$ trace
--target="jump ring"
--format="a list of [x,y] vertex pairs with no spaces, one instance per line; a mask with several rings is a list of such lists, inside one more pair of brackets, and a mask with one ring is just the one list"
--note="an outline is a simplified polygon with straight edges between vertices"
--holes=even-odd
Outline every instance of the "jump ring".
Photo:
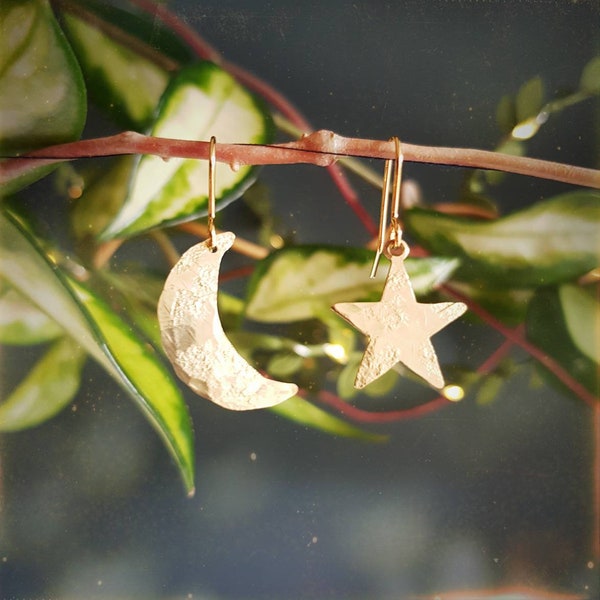
[[398,244],[396,240],[389,240],[385,247],[384,252],[385,256],[389,259],[393,257],[398,257],[403,260],[409,255],[410,249],[407,243],[402,239]]

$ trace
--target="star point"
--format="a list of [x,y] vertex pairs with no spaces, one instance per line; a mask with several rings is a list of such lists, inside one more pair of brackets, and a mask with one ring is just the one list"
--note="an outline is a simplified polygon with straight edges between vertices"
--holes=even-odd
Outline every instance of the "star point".
[[459,302],[447,302],[428,304],[417,302],[405,268],[403,258],[393,257],[380,302],[351,302],[334,304],[333,309],[370,339],[357,373],[355,387],[361,389],[385,373],[397,363],[401,362],[433,386],[439,389],[443,388],[444,381],[436,354],[430,339],[434,335],[465,312],[466,305]]

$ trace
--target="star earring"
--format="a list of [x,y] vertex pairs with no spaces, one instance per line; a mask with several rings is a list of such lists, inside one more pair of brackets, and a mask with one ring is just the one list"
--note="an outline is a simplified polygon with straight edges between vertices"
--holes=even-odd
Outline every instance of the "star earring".
[[[399,216],[400,210],[400,195],[401,173],[403,158],[400,141],[395,136],[396,159],[386,161],[382,196],[378,246],[370,277],[375,277],[382,253],[390,260],[390,268],[380,302],[339,303],[332,306],[334,310],[370,339],[359,367],[354,386],[361,389],[385,373],[398,363],[402,363],[434,387],[440,389],[444,387],[444,381],[436,354],[430,338],[466,311],[466,305],[459,302],[428,303],[417,303],[404,263],[410,249],[403,239]],[[391,173],[395,162],[391,224],[389,237],[387,233]]]

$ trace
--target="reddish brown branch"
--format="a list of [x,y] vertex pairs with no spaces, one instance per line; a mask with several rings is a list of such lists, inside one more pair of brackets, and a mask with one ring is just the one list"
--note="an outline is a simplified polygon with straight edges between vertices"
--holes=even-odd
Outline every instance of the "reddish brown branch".
[[[394,146],[393,142],[343,137],[330,131],[320,130],[293,142],[272,145],[218,144],[216,148],[217,160],[235,167],[242,165],[292,164],[305,163],[320,166],[329,166],[342,157],[352,156],[385,159],[394,158]],[[10,159],[0,163],[0,183],[26,171],[34,166],[72,159],[131,154],[154,154],[166,159],[174,157],[208,159],[209,143],[204,141],[179,140],[146,136],[135,132],[125,132],[117,135],[57,145],[34,151],[21,158]],[[600,188],[600,171],[548,161],[474,149],[431,147],[402,143],[404,161],[437,164],[496,170],[559,181],[581,186]]]

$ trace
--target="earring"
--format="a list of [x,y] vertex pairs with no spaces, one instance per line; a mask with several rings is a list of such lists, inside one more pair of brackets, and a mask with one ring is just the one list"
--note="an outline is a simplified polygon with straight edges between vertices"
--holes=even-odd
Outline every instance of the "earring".
[[225,252],[231,248],[236,236],[230,232],[216,233],[214,222],[216,209],[215,203],[216,140],[213,136],[210,141],[208,188],[208,220],[209,238],[186,251],[170,272],[159,300],[157,311],[163,347],[178,377],[196,393],[223,407],[234,410],[247,410],[273,406],[295,395],[298,390],[297,385],[267,379],[247,363],[236,350],[224,333],[218,313],[217,302],[218,279],[221,260]]
[[[380,302],[337,303],[332,309],[339,314],[368,337],[369,341],[356,376],[355,387],[361,389],[382,375],[400,361],[435,388],[443,389],[444,381],[436,354],[429,338],[465,312],[466,305],[459,302],[449,302],[426,304],[417,302],[403,262],[410,252],[407,243],[403,241],[399,218],[400,204],[401,171],[403,159],[400,141],[395,136],[396,159],[386,161],[382,194],[378,246],[370,277],[374,278],[382,253],[390,260],[390,267]],[[387,236],[391,171],[395,161],[392,211],[390,232]]]

